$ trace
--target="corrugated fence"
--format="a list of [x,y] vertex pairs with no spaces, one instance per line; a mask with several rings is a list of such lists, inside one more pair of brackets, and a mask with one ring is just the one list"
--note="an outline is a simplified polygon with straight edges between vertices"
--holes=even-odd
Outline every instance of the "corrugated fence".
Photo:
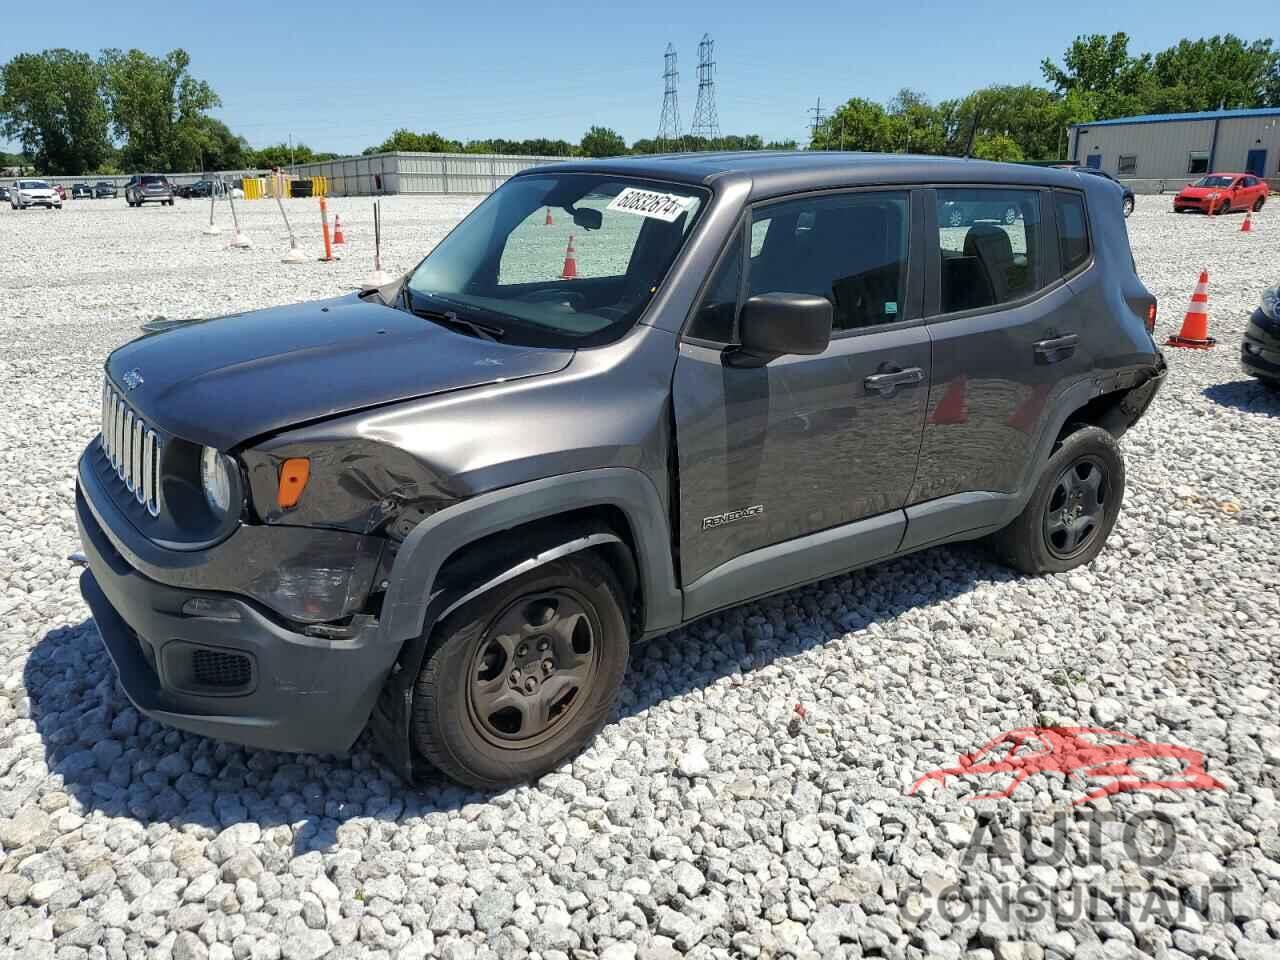
[[[567,158],[499,155],[431,153],[392,153],[348,158],[287,166],[283,170],[299,178],[325,177],[328,196],[357,196],[403,194],[488,194],[513,174],[528,168],[562,161]],[[236,171],[166,174],[174,184],[187,184],[202,179],[220,179],[229,184],[239,185],[244,178],[259,178],[270,175],[262,171]],[[94,184],[101,181],[114,183],[121,192],[130,178],[126,175],[90,175],[75,177],[28,175],[24,178],[43,179],[69,188],[75,183]],[[17,178],[4,177],[0,182],[7,185]]]
[[330,196],[360,196],[390,194],[462,194],[483,195],[491,192],[512,175],[524,169],[562,161],[566,158],[471,154],[431,153],[391,153],[297,165],[286,168],[289,172],[302,177],[322,176],[326,178]]

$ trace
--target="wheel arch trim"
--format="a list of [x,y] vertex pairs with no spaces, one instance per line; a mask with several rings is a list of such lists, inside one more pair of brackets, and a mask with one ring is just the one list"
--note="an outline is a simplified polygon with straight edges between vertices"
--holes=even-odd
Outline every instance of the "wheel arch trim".
[[[667,513],[654,483],[639,470],[611,466],[531,481],[479,495],[422,520],[402,543],[388,581],[381,631],[389,646],[396,650],[406,641],[424,632],[429,605],[439,596],[440,574],[448,559],[466,546],[486,537],[535,521],[594,507],[616,507],[627,519],[634,542],[636,565],[644,603],[643,619],[646,631],[678,626],[682,611],[681,593],[676,585]],[[572,541],[562,546],[583,550]]]

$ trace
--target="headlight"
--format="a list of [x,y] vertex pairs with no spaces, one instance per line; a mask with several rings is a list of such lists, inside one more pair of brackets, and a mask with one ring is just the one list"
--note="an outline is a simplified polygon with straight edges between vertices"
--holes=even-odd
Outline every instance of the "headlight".
[[1280,321],[1280,285],[1276,285],[1265,290],[1262,296],[1261,308],[1264,313],[1273,320]]
[[204,495],[212,510],[217,514],[224,514],[230,509],[235,463],[231,458],[210,447],[203,447],[201,455],[201,478]]

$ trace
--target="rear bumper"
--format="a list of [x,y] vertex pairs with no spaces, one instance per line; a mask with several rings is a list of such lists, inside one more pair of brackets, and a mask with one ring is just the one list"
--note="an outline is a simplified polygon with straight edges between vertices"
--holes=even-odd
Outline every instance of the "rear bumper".
[[[364,728],[386,672],[386,658],[377,654],[377,624],[372,623],[349,639],[324,639],[296,631],[244,596],[164,585],[133,569],[113,543],[77,486],[77,517],[88,568],[81,576],[80,586],[127,695],[139,710],[159,721],[195,733],[265,749],[327,753],[347,750]],[[195,598],[220,601],[219,619],[183,614],[184,603]],[[216,678],[226,681],[228,664],[233,664],[236,683],[209,684],[210,662],[223,665]]]

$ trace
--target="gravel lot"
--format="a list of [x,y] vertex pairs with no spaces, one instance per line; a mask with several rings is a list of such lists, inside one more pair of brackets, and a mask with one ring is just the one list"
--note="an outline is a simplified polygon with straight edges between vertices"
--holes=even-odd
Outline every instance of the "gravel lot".
[[[1280,199],[1256,218],[1254,234],[1237,233],[1240,218],[1175,217],[1166,197],[1141,197],[1129,227],[1140,272],[1161,303],[1160,335],[1176,331],[1200,267],[1208,266],[1215,351],[1168,351],[1171,374],[1148,416],[1123,442],[1130,476],[1125,507],[1108,548],[1088,570],[1036,580],[1009,575],[976,547],[939,549],[730,611],[637,650],[617,718],[581,758],[534,786],[486,797],[435,780],[405,789],[361,743],[349,757],[293,756],[251,751],[170,730],[141,718],[123,697],[64,557],[78,546],[73,515],[73,464],[98,425],[101,360],[148,319],[229,312],[347,291],[371,269],[372,219],[368,200],[336,199],[352,254],[339,264],[280,265],[287,243],[273,204],[239,205],[253,251],[226,250],[227,237],[201,236],[207,203],[127,210],[123,201],[70,201],[62,212],[0,210],[0,817],[0,957],[312,960],[322,957],[689,957],[1280,958],[1280,727],[1276,718],[1280,640],[1280,401],[1243,376],[1237,362],[1240,333],[1264,286],[1280,279]],[[950,778],[907,794],[913,781],[1007,730],[1035,725],[1099,725],[1204,752],[1208,773],[1226,789],[1138,792],[1073,806],[1087,787],[1054,773],[1032,777],[1007,800],[973,800],[1009,776]],[[472,198],[384,200],[385,268],[406,269],[475,203]],[[295,225],[318,253],[315,206],[293,201]],[[1002,894],[1032,905],[1024,911],[998,910]]]

